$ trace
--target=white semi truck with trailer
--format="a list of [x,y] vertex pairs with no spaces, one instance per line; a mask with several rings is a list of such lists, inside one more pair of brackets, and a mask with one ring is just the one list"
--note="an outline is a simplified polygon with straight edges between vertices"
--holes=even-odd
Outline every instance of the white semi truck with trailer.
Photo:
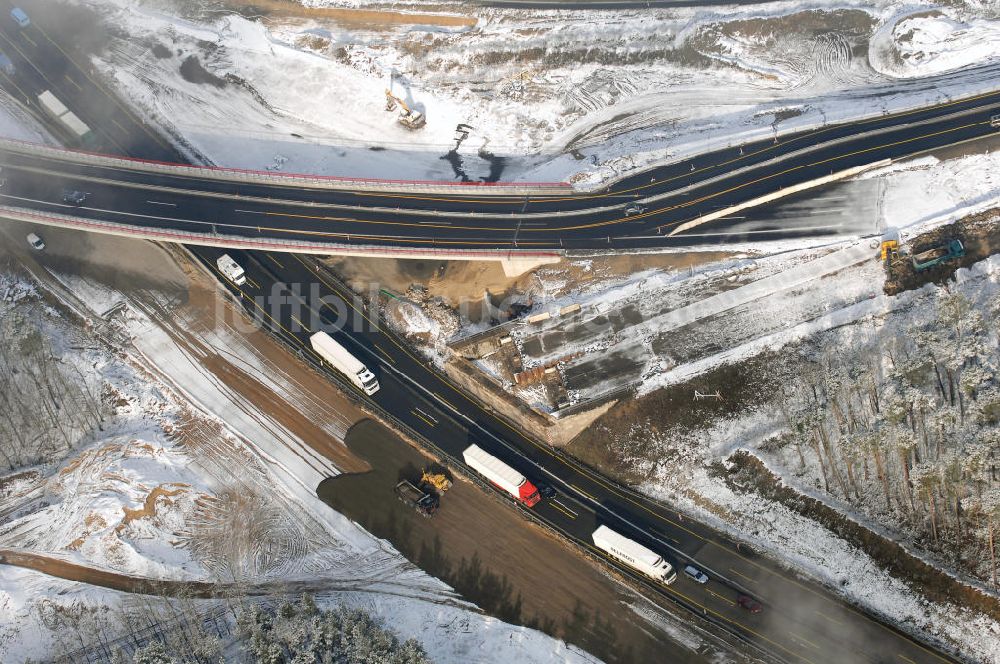
[[380,385],[372,372],[345,348],[326,333],[321,331],[314,334],[310,337],[310,342],[314,350],[318,354],[336,370],[346,376],[351,382],[368,395],[373,395],[380,389]]
[[80,145],[91,148],[96,142],[96,137],[91,129],[73,113],[50,91],[46,90],[37,97],[39,103],[48,115],[60,125],[63,129],[76,138]]
[[485,477],[497,487],[510,494],[527,507],[533,507],[540,499],[539,493],[536,487],[519,472],[496,457],[486,452],[481,448],[474,444],[463,451],[463,458],[469,466]]
[[668,585],[674,582],[677,576],[671,565],[658,554],[646,547],[626,537],[606,526],[602,525],[592,533],[592,538],[596,546],[618,560],[658,582]]

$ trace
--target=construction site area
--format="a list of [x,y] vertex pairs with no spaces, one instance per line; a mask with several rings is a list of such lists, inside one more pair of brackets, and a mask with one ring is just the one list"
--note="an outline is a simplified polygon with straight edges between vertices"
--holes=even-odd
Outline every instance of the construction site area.
[[[447,342],[450,357],[467,371],[475,371],[546,419],[563,418],[589,411],[669,377],[679,369],[709,360],[724,348],[737,348],[766,336],[775,330],[809,322],[830,309],[860,301],[876,290],[878,263],[870,259],[879,252],[880,197],[878,181],[860,180],[831,187],[807,201],[794,198],[748,212],[742,224],[763,232],[790,216],[802,217],[805,209],[812,223],[833,226],[866,236],[862,241],[844,244],[834,235],[829,244],[760,256],[738,250],[725,254],[705,254],[705,261],[682,270],[636,272],[627,280],[602,288],[584,288],[537,302],[522,316],[512,315],[510,319],[470,334],[457,334]],[[822,280],[831,299],[822,301],[801,284]],[[539,280],[559,281],[559,267],[540,268]],[[871,272],[871,279],[857,280],[841,272],[849,267]]]

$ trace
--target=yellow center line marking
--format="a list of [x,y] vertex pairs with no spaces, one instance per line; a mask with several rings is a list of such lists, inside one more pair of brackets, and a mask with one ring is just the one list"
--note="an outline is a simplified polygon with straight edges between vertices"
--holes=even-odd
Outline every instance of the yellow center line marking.
[[[519,439],[547,454],[560,464],[582,473],[590,479],[606,487],[609,491],[660,521],[674,526],[699,540],[708,542],[730,554],[735,552],[713,539],[704,537],[634,499],[628,494],[607,483],[593,471],[570,458],[561,457],[547,446],[529,437],[516,428],[503,417],[498,417],[497,421],[512,432]],[[466,393],[460,387],[433,371],[433,376],[452,391],[459,399],[489,414],[482,404]],[[706,609],[726,621],[735,624],[791,654],[813,664],[808,658],[796,654],[779,644],[737,622],[710,609]],[[832,604],[839,606],[828,597],[796,581],[787,579],[804,590]],[[418,363],[423,363],[402,344],[389,336],[390,341],[401,351]],[[774,576],[784,577],[769,569],[747,558],[736,551],[737,555],[746,562]],[[856,615],[882,628],[891,634],[898,636],[885,625],[849,608]],[[316,274],[324,284],[336,292],[337,288],[320,272]],[[944,662],[949,662],[936,653],[918,644],[914,645]],[[349,300],[348,305],[367,321],[374,325],[364,312],[357,309]],[[313,271],[299,254],[292,254],[302,265]],[[585,542],[586,546],[607,558],[603,551]],[[668,587],[669,591],[679,595],[697,605],[697,602]],[[574,489],[596,501],[591,495],[571,484]]]
[[64,74],[64,78],[75,87],[79,90],[82,91],[82,87],[74,80],[67,74]]
[[819,650],[819,646],[798,634],[794,632],[790,632],[791,636],[803,642],[813,648]]
[[396,364],[396,360],[386,351],[378,344],[373,344],[378,351],[392,364]]
[[415,408],[411,413],[423,421],[431,427],[435,427],[436,425],[428,419],[421,415]]
[[839,625],[843,625],[843,622],[832,617],[818,610],[814,610],[814,613],[835,624]]
[[435,392],[433,392],[434,395],[438,400],[447,405],[454,411],[458,412],[458,410],[455,406]]
[[22,36],[29,42],[34,46],[37,47],[37,42],[36,42],[26,33],[22,33]]
[[[959,131],[989,122],[981,121],[850,152],[814,162],[793,167],[755,179],[742,182],[728,188],[661,208],[654,209],[641,214],[587,223],[539,228],[521,228],[522,233],[548,233],[575,230],[582,230],[615,225],[694,206],[730,193],[795,172],[832,163],[851,157]],[[305,219],[328,222],[352,223],[365,226],[376,226],[460,229],[466,231],[505,231],[510,229],[506,226],[458,226],[418,222],[384,221],[325,215],[313,215],[288,212],[278,212],[266,211],[265,216]],[[342,233],[262,227],[270,232],[276,232],[323,236],[333,236],[381,239],[387,238],[362,234]],[[459,240],[436,240],[440,244],[463,244],[468,245],[491,244],[486,242]],[[420,243],[426,241],[421,239],[389,238],[396,242]],[[659,229],[677,226],[690,220],[683,220],[660,225]],[[541,244],[548,246],[552,243],[526,241],[518,243],[526,246]]]
[[[46,75],[24,52],[19,45],[0,32],[0,37],[22,56],[41,76],[52,89],[56,87]],[[127,151],[111,137],[109,137],[114,144],[116,149],[120,150],[123,155],[131,154]],[[25,100],[30,103],[34,95],[25,95]],[[28,39],[34,45],[36,43],[29,38]],[[21,33],[21,34],[27,38],[27,34]]]
[[743,578],[752,583],[755,583],[755,579],[751,578],[740,572],[734,568],[730,567],[729,570],[735,574]]
[[723,601],[724,601],[733,606],[735,606],[736,602],[717,593],[705,587],[706,592],[710,594]]
[[255,289],[260,290],[261,290],[260,286],[259,285],[256,281],[251,278],[248,277],[247,280]]
[[590,494],[574,484],[570,484],[574,489],[596,502],[599,502],[595,497]]
[[913,660],[906,656],[901,654],[897,654],[898,657],[903,660],[910,663],[911,664],[915,664],[917,663]]
[[[84,77],[127,117],[135,122],[136,126],[148,135],[159,145],[168,150],[172,149],[169,143],[165,142],[158,132],[152,131],[144,122],[139,119],[113,94],[91,76],[85,68],[81,66],[54,40],[36,23],[36,27],[46,40],[54,46]],[[33,44],[37,45],[34,41],[28,38]]]
[[428,419],[432,421],[435,425],[438,424],[438,420],[431,415],[425,411],[418,407],[414,407],[414,411],[424,416]]
[[579,515],[573,510],[557,499],[553,498],[550,502],[555,505],[556,505],[567,511],[569,512],[575,517]]
[[558,504],[553,501],[550,501],[550,505],[570,518],[575,520],[577,517],[577,515],[565,509]]
[[[722,170],[731,165],[759,155],[763,155],[797,143],[806,143],[810,140],[835,131],[844,125],[825,127],[809,131],[797,136],[786,137],[779,143],[774,143],[724,161],[660,180],[656,180],[629,188],[617,190],[608,190],[591,194],[576,194],[571,196],[541,195],[536,197],[537,202],[556,202],[572,200],[587,200],[620,197],[626,194],[638,192],[687,177],[692,173],[700,174],[715,170]],[[439,197],[398,194],[389,197],[414,200],[435,201],[449,201],[460,200],[471,203],[497,204],[510,203],[510,197],[481,199],[458,197]],[[942,108],[962,103],[984,99],[997,95],[996,90],[937,105]],[[884,116],[877,116],[854,121],[851,125],[858,128],[888,119]],[[925,111],[927,108],[917,108],[893,114],[891,118],[902,118]],[[375,197],[383,194],[355,190],[354,194],[360,197]]]
[[118,127],[123,133],[127,134],[128,132],[127,128],[122,125],[117,119],[113,118],[111,118],[112,123]]
[[267,256],[271,261],[281,269],[284,269],[284,267],[278,260],[274,258],[272,254],[268,253]]
[[310,328],[303,323],[296,316],[292,315],[291,318],[299,327],[303,329],[307,332],[311,332]]

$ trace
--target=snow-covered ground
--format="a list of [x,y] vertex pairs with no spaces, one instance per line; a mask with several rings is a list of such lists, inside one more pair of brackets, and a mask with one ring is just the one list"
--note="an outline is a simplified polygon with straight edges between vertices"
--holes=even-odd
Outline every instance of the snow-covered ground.
[[[798,457],[789,449],[787,463],[766,446],[766,441],[786,427],[784,415],[771,404],[734,417],[690,438],[672,436],[652,445],[663,452],[665,461],[643,466],[652,476],[642,490],[685,506],[690,512],[756,544],[874,611],[915,632],[925,632],[948,643],[975,661],[1000,662],[1000,623],[982,614],[949,603],[929,601],[910,585],[893,576],[869,556],[809,518],[752,492],[734,492],[707,464],[727,458],[735,449],[746,448],[772,462],[768,465],[790,485],[833,506],[875,531],[902,543],[916,555],[927,559],[924,539],[911,537],[907,526],[868,517],[869,505],[858,506],[832,497],[819,487],[819,467],[798,468]],[[830,313],[824,324],[791,331],[794,338],[806,345],[796,347],[795,354],[834,348],[845,354],[860,340],[885,334],[885,343],[890,343],[893,335],[935,318],[942,287],[931,285],[891,297],[880,293],[861,305]],[[997,295],[1000,261],[995,255],[968,269],[960,270],[950,292],[964,293],[980,308]],[[976,587],[992,592],[985,586],[937,559],[933,563]],[[857,281],[868,278],[860,267],[848,270]],[[671,458],[699,459],[680,469]],[[764,347],[746,348],[742,360],[762,351]],[[785,336],[782,346],[792,340]],[[871,502],[882,499],[879,493]]]
[[[302,436],[266,408],[274,402],[250,400],[219,372],[210,372],[214,352],[223,356],[228,372],[255,383],[255,394],[277,392],[297,401],[335,439],[359,416],[346,401],[318,400],[300,376],[280,367],[251,339],[240,341],[229,325],[206,325],[226,302],[202,304],[183,273],[172,267],[162,249],[143,244],[131,260],[163,281],[154,288],[110,270],[101,277],[34,265],[35,277],[20,271],[4,276],[0,305],[4,320],[32,321],[4,343],[15,350],[44,329],[45,351],[36,356],[49,363],[38,374],[52,377],[53,367],[76,366],[95,382],[101,401],[111,408],[98,427],[68,439],[69,445],[46,452],[34,465],[0,480],[0,545],[123,575],[175,580],[234,581],[250,584],[308,582],[325,601],[361,606],[376,614],[400,636],[418,638],[436,662],[494,661],[497,656],[548,662],[593,661],[585,654],[537,632],[486,617],[458,599],[448,587],[413,566],[394,550],[320,502],[313,492],[318,481],[339,469],[303,445]],[[128,595],[6,567],[0,570],[0,628],[4,662],[51,655],[60,633],[48,617],[55,611],[104,613],[130,600]],[[49,235],[52,262],[61,249],[57,232]],[[100,254],[116,255],[107,237]]]
[[[470,133],[459,149],[464,174],[475,180],[500,167],[492,155],[504,157],[502,179],[569,180],[586,187],[647,164],[790,130],[937,101],[996,87],[998,26],[996,13],[975,3],[916,9],[901,2],[793,4],[654,10],[540,12],[443,5],[478,19],[473,27],[380,25],[376,14],[363,28],[310,17],[250,20],[234,14],[200,14],[180,0],[148,3],[81,1],[97,9],[120,31],[93,61],[149,118],[172,129],[197,157],[228,166],[365,177],[454,179],[457,173],[444,155],[455,145],[459,123]],[[415,132],[402,128],[383,107],[388,86],[429,117],[426,127]]]

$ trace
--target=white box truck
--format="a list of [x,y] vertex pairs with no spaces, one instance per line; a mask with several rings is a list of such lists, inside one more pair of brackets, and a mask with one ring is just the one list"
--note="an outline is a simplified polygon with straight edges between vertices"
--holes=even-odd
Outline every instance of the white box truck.
[[497,487],[510,494],[516,499],[528,507],[534,506],[540,498],[537,488],[520,473],[496,457],[486,452],[481,448],[474,444],[463,451],[463,458],[468,465],[485,477]]
[[676,579],[676,573],[670,564],[652,550],[626,537],[606,526],[602,525],[591,535],[595,545],[613,557],[653,579],[666,585],[673,583]]
[[229,254],[224,254],[217,259],[217,266],[221,273],[238,286],[245,284],[247,280],[243,269]]
[[336,341],[326,333],[321,331],[314,334],[309,338],[314,351],[335,369],[349,378],[351,382],[368,395],[372,395],[380,389],[380,385],[374,375],[367,367]]
[[82,145],[90,147],[95,144],[96,139],[91,129],[73,113],[50,91],[46,90],[36,97],[44,110],[67,131],[77,138]]

